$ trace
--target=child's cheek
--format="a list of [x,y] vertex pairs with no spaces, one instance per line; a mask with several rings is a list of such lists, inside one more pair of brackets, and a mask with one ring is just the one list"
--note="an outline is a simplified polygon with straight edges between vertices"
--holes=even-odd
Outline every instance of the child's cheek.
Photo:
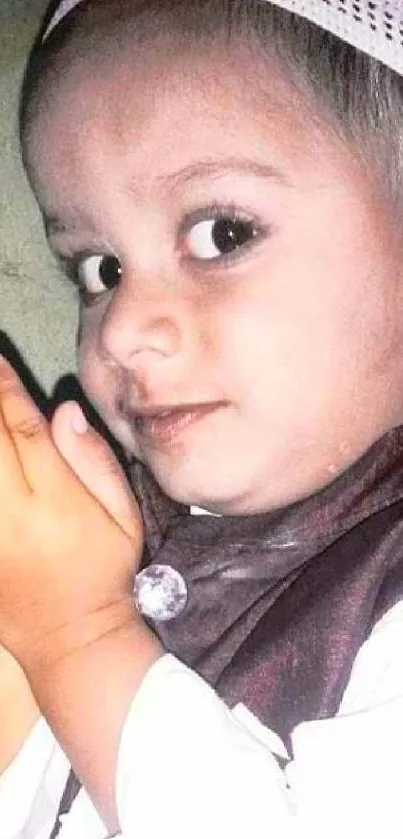
[[112,372],[102,359],[97,338],[97,332],[89,328],[82,318],[77,335],[77,362],[78,374],[81,385],[89,399],[94,403],[101,414],[109,412],[115,401],[112,377]]

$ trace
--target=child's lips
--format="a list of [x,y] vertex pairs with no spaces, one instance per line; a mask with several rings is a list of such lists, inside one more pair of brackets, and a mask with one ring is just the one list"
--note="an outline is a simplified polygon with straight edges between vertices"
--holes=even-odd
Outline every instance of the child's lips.
[[155,408],[139,409],[133,412],[131,419],[136,436],[146,443],[152,446],[161,446],[175,442],[179,435],[188,428],[214,412],[226,406],[226,402],[210,402],[212,403],[193,404],[177,406],[163,406]]

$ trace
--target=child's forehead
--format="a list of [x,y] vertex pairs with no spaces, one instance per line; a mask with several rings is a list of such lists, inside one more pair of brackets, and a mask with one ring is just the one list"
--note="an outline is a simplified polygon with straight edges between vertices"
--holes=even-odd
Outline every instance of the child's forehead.
[[[201,53],[197,61],[194,51],[187,62],[178,58],[176,70],[171,61],[169,70],[161,74],[158,57],[153,53],[147,69],[140,53],[135,69],[130,55],[111,63],[111,74],[92,72],[91,58],[82,63],[80,70],[61,75],[54,95],[34,125],[29,144],[28,161],[36,192],[42,206],[63,207],[68,203],[81,207],[96,189],[115,190],[120,183],[123,190],[129,184],[139,201],[158,200],[172,189],[174,195],[186,194],[190,200],[190,185],[194,185],[201,200],[212,200],[213,184],[222,184],[223,195],[230,192],[229,182],[236,183],[248,202],[253,201],[256,179],[249,168],[247,176],[242,161],[247,160],[283,172],[289,161],[299,161],[299,172],[305,171],[314,149],[317,162],[318,149],[312,121],[303,109],[286,102],[281,79],[272,82],[267,93],[257,84],[251,92],[247,79],[247,66],[237,53],[233,60],[221,54],[207,84],[205,77],[206,57]],[[228,161],[241,173],[226,174]],[[215,164],[210,168],[203,165],[206,160]],[[321,154],[328,154],[322,143]]]
[[[34,141],[26,134],[30,146],[28,163],[43,174],[47,171],[44,149],[61,158],[60,149],[64,149],[75,165],[80,154],[95,154],[97,138],[104,149],[109,147],[112,155],[126,153],[125,140],[130,137],[130,154],[155,170],[154,153],[167,159],[167,145],[171,143],[170,156],[182,161],[191,146],[193,156],[209,153],[234,156],[240,151],[266,157],[266,148],[273,148],[280,162],[287,157],[303,160],[308,149],[311,153],[329,135],[334,141],[333,132],[317,102],[301,93],[284,75],[278,63],[249,42],[245,44],[224,38],[193,43],[178,42],[171,32],[161,31],[153,40],[134,37],[130,31],[119,44],[98,32],[99,41],[89,40],[81,28],[57,56],[42,86],[43,97],[39,99],[38,120],[34,119]],[[333,142],[328,150],[333,154]]]
[[188,115],[204,105],[211,110],[213,102],[229,117],[229,107],[232,100],[243,101],[246,112],[256,108],[262,115],[274,107],[285,111],[293,106],[299,97],[295,89],[284,76],[276,62],[251,49],[249,44],[234,44],[223,39],[212,44],[204,43],[194,45],[183,43],[179,49],[175,38],[169,33],[161,32],[156,40],[139,42],[129,34],[118,44],[104,39],[101,33],[94,35],[90,42],[81,35],[67,45],[65,50],[58,53],[39,85],[39,105],[43,104],[46,111],[81,109],[85,113],[89,100],[97,99],[100,106],[109,99],[112,90],[117,109],[121,106],[122,122],[132,119],[133,111],[128,105],[143,107],[152,115],[156,99],[172,98],[172,112],[179,86],[182,100],[188,100]]
[[147,211],[160,219],[165,211],[181,214],[179,208],[213,204],[218,201],[229,206],[236,202],[252,209],[256,214],[270,198],[270,204],[291,193],[290,185],[304,191],[311,185],[313,178],[325,178],[326,182],[348,176],[346,160],[340,170],[334,162],[334,148],[322,139],[317,142],[312,130],[307,131],[300,109],[288,109],[287,119],[281,120],[281,111],[274,112],[262,121],[256,108],[251,108],[246,120],[244,103],[229,94],[217,104],[212,89],[199,97],[200,106],[190,111],[186,88],[184,100],[178,83],[173,95],[154,99],[152,115],[148,96],[143,97],[141,110],[136,95],[132,101],[126,91],[123,110],[118,103],[119,91],[111,90],[104,107],[100,107],[98,98],[79,99],[73,111],[62,106],[60,113],[41,124],[30,149],[30,169],[35,175],[35,191],[45,215],[72,218],[72,210],[78,219],[96,217],[99,229],[105,225],[106,196],[110,196],[112,205],[121,206],[129,195],[134,207],[142,207],[142,217],[147,217]]
[[[55,78],[53,95],[46,97],[42,136],[57,123],[61,135],[72,135],[73,146],[76,132],[86,126],[89,132],[114,133],[118,146],[122,135],[129,133],[138,145],[145,137],[157,135],[161,146],[161,138],[168,142],[175,136],[184,140],[193,133],[194,125],[224,151],[235,135],[239,138],[255,138],[256,144],[266,144],[275,123],[279,143],[291,125],[291,136],[297,146],[300,136],[309,133],[313,136],[315,121],[307,103],[303,102],[275,66],[263,65],[256,83],[256,60],[248,51],[207,47],[187,50],[180,54],[169,54],[167,39],[161,41],[159,48],[152,50],[143,42],[134,53],[129,43],[114,56],[108,53],[103,57],[101,51],[83,53],[74,66],[68,61]],[[177,149],[177,157],[183,157],[183,149]],[[267,74],[267,82],[263,84],[263,72]]]
[[[117,17],[115,4],[109,4],[101,3],[83,3],[84,17],[66,38],[45,44],[44,71],[39,79],[31,110],[32,115],[44,105],[47,111],[62,106],[65,111],[76,105],[79,97],[84,101],[86,93],[96,91],[101,105],[103,91],[107,92],[120,74],[117,91],[118,103],[123,101],[126,92],[143,94],[149,92],[151,105],[156,92],[175,86],[176,78],[186,73],[190,103],[193,111],[196,100],[199,106],[206,90],[209,94],[209,103],[213,91],[218,102],[228,89],[240,89],[248,109],[254,105],[264,113],[271,104],[285,109],[298,107],[302,97],[315,122],[324,118],[323,106],[304,79],[276,54],[276,47],[263,46],[253,28],[240,26],[233,29],[229,38],[223,12],[217,19],[222,21],[207,38],[208,30],[187,34],[183,21],[177,25],[172,12],[175,3],[161,3],[161,10],[172,9],[164,18],[144,14],[141,20],[130,18],[130,8],[147,4],[122,2],[123,15]],[[193,5],[184,1],[184,7]]]

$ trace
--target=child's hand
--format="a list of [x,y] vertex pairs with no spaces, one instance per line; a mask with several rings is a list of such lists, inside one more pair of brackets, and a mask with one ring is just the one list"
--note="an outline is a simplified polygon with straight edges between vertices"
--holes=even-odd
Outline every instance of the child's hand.
[[0,776],[15,757],[38,719],[40,713],[33,696],[27,679],[21,667],[4,647],[0,646],[0,713],[1,725],[0,748]]
[[[142,546],[142,525],[138,508],[128,490],[123,474],[106,444],[91,430],[81,429],[76,447],[73,428],[67,427],[76,411],[71,404],[60,409],[53,421],[54,443],[50,427],[27,394],[15,373],[6,361],[0,360],[0,640],[25,666],[35,661],[43,664],[67,653],[71,645],[90,643],[92,632],[97,636],[103,626],[106,633],[120,607],[131,601],[133,576],[139,564]],[[74,464],[77,475],[69,468],[67,459]],[[97,499],[88,491],[85,484],[97,495]]]

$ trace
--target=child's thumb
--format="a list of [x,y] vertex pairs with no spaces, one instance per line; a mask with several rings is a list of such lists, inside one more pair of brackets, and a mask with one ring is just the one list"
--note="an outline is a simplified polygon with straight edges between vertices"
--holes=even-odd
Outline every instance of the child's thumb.
[[51,430],[53,440],[59,452],[87,489],[130,536],[141,543],[142,525],[140,512],[123,470],[106,441],[87,422],[78,404],[74,402],[65,402],[58,407],[52,419]]

